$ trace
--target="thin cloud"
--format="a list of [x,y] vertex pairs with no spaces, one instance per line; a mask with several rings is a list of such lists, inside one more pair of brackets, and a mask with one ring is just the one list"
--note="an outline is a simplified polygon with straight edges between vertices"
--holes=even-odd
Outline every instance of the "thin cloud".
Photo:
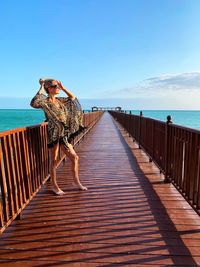
[[123,95],[125,97],[137,98],[142,96],[146,96],[147,98],[153,96],[165,96],[166,94],[173,93],[171,94],[176,93],[180,91],[184,93],[197,91],[200,92],[200,72],[192,72],[188,73],[168,74],[160,75],[162,76],[153,77],[146,79],[137,85],[134,86],[129,88],[124,88],[113,92],[117,96]]
[[151,87],[156,86],[157,89],[164,89],[162,88],[168,89],[166,88],[178,90],[193,89],[199,89],[200,87],[200,72],[193,72],[191,73],[169,74],[168,74],[157,77],[150,78],[145,80],[144,82],[144,84],[145,82],[147,87]]

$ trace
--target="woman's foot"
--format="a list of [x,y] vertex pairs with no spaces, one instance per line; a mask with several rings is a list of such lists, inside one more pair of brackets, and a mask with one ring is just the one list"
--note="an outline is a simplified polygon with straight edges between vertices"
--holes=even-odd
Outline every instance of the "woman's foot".
[[55,195],[63,195],[66,193],[63,191],[59,188],[54,188],[53,186],[52,190]]
[[80,183],[73,182],[72,185],[77,187],[81,190],[88,190],[87,187],[84,186]]

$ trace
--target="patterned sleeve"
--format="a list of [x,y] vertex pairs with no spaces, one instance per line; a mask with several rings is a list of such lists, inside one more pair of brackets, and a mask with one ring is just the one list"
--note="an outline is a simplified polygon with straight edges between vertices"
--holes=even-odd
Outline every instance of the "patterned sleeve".
[[69,118],[69,128],[71,133],[73,133],[79,130],[81,126],[83,129],[83,113],[81,105],[78,100],[77,98],[71,99],[73,98],[68,97],[66,98],[59,98],[64,105],[67,111]]
[[81,112],[82,110],[82,108],[77,98],[76,97],[73,99],[69,97],[68,97],[66,102],[66,106],[68,109],[72,109],[74,107],[75,110]]
[[43,108],[44,102],[45,104],[46,96],[42,94],[38,94],[38,92],[33,98],[30,103],[30,105],[34,108]]

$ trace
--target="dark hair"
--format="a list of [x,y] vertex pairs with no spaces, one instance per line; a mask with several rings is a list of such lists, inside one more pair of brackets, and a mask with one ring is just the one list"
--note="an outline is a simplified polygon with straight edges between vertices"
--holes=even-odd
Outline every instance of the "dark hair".
[[44,83],[44,88],[47,94],[49,94],[48,87],[50,87],[52,85],[52,81],[54,81],[54,79],[47,79],[49,80],[45,80]]

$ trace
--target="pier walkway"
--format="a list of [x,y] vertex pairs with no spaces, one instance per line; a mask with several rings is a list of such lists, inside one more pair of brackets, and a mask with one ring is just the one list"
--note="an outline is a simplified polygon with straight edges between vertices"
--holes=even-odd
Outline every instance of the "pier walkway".
[[71,186],[72,178],[70,164],[68,160],[61,164],[57,171],[58,179],[60,186],[67,194],[63,196],[56,196],[51,193],[48,181],[22,213],[22,220],[15,220],[1,236],[0,245],[0,266],[41,266],[45,267],[54,266],[143,266],[200,266],[200,218],[172,185],[162,183],[163,177],[153,163],[149,163],[148,158],[118,125],[106,111],[97,124],[85,138],[76,149],[80,158],[80,176],[83,183],[88,187],[88,191],[79,191]]

